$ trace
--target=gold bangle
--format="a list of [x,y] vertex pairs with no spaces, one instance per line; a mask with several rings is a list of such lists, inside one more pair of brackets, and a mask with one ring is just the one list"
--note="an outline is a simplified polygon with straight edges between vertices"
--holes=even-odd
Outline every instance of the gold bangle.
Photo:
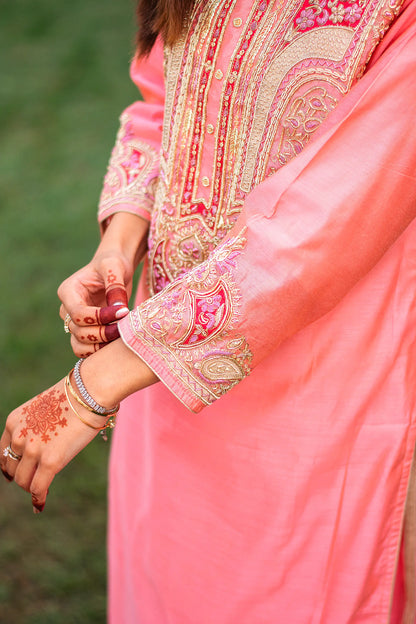
[[98,413],[92,408],[83,401],[81,397],[78,396],[73,387],[70,380],[70,376],[73,371],[73,368],[68,374],[65,379],[65,383],[71,394],[76,400],[80,405],[92,413],[93,413],[102,417],[103,417],[103,415]]
[[115,416],[109,417],[105,425],[97,427],[93,425],[84,419],[76,410],[73,405],[71,401],[68,392],[67,385],[65,382],[64,387],[65,394],[69,405],[74,414],[76,415],[79,420],[89,427],[102,433],[108,428],[114,428],[115,424],[114,420]]
[[[72,385],[70,380],[70,376],[74,369],[72,369],[68,374],[65,379],[66,384],[72,395],[80,405],[89,411],[103,418],[103,415],[96,411],[91,407],[77,394]],[[114,409],[113,415],[116,415],[120,407],[120,404],[118,404]]]

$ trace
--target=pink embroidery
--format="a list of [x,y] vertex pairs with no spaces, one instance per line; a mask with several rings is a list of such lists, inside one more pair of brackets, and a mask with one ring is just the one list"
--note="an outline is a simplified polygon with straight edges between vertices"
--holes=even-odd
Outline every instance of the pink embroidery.
[[130,315],[132,327],[137,337],[161,355],[166,364],[204,403],[209,404],[249,374],[252,355],[244,336],[239,335],[235,329],[239,316],[240,296],[233,278],[237,258],[245,245],[245,239],[237,237],[227,241],[213,252],[208,260],[168,286],[163,292],[146,301]]
[[351,0],[347,0],[342,3],[337,0],[305,0],[295,17],[294,22],[295,30],[299,30],[304,32],[316,27],[323,26],[329,23],[336,25],[344,23],[348,26],[353,27],[357,25],[362,16],[363,10],[357,3],[351,4]]
[[152,194],[152,186],[158,174],[159,160],[157,152],[146,144],[135,138],[131,121],[128,115],[124,114],[121,118],[121,124],[116,143],[111,156],[107,173],[104,180],[104,185],[99,204],[99,219],[105,218],[115,211],[117,206],[124,203],[140,208],[146,213],[150,213],[152,209],[154,198]]
[[190,291],[189,295],[191,302],[194,322],[189,332],[182,341],[181,344],[185,346],[201,344],[221,332],[225,325],[229,317],[231,308],[227,291],[223,283],[218,283],[216,289],[210,292],[202,293]]

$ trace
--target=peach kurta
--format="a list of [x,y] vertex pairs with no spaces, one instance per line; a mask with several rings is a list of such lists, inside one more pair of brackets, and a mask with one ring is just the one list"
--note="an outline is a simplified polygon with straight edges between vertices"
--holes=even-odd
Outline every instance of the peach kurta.
[[113,442],[110,481],[110,622],[168,624],[382,623],[414,620],[412,560],[404,512],[415,440],[416,249],[414,217],[416,213],[416,2],[402,6],[379,0],[357,2],[224,0],[197,3],[184,37],[162,57],[159,45],[147,60],[133,63],[132,74],[146,99],[126,109],[99,206],[101,220],[122,209],[150,220],[149,251],[135,309],[119,325],[124,342],[151,366],[163,382],[125,400]]

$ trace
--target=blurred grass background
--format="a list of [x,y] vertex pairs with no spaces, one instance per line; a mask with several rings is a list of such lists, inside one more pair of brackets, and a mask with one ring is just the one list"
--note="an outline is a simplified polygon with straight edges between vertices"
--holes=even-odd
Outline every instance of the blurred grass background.
[[[10,410],[64,376],[74,361],[58,312],[57,287],[62,280],[89,260],[98,240],[96,206],[104,173],[118,125],[118,114],[138,95],[128,79],[128,62],[133,50],[134,24],[133,0],[73,0],[68,3],[49,0],[0,0],[0,379],[1,387],[0,422],[2,426]],[[107,462],[109,446],[97,439],[54,480],[44,514],[33,516],[29,496],[12,484],[0,481],[0,621],[29,624],[105,623],[106,595],[105,543]]]

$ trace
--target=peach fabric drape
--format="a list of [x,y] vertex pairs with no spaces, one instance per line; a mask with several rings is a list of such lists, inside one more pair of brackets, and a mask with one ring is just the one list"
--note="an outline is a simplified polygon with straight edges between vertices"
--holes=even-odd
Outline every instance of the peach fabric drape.
[[[404,566],[410,555],[400,557],[404,513],[416,436],[416,123],[416,3],[408,1],[373,55],[366,71],[324,120],[308,145],[295,157],[245,194],[239,219],[204,259],[149,296],[146,265],[134,312],[119,324],[125,342],[157,372],[163,382],[125,400],[113,441],[110,475],[110,586],[109,619],[112,624],[276,624],[396,624],[415,621],[408,596],[411,585]],[[129,183],[137,199],[127,209],[148,218],[166,172],[167,154],[155,148],[162,135],[164,92],[156,71],[161,53],[158,47],[134,75],[147,87],[152,107],[136,103],[127,113],[152,129],[153,145],[128,142],[135,124],[121,130],[121,149],[139,164],[140,186],[126,166],[112,165],[118,176],[127,175],[123,193],[105,190],[101,217],[126,208],[125,188]],[[157,228],[152,227],[149,247],[156,240]]]

